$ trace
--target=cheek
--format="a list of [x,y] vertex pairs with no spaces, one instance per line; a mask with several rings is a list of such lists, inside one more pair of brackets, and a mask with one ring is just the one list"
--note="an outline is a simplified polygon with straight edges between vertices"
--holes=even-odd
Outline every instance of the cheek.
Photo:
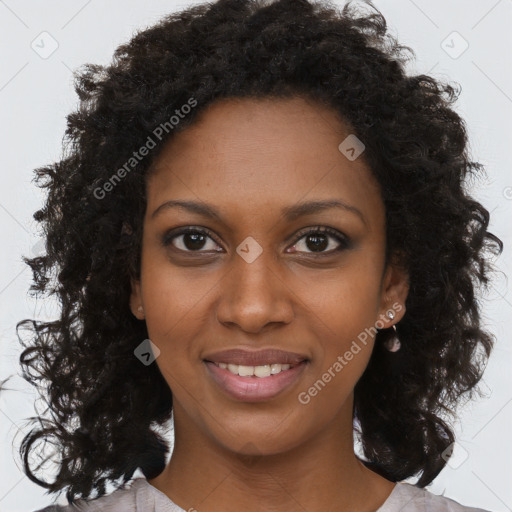
[[161,352],[155,362],[174,393],[179,393],[179,389],[186,382],[188,387],[193,383],[192,374],[197,371],[196,364],[200,365],[198,346],[194,343],[194,339],[200,339],[200,334],[204,329],[204,315],[201,308],[203,301],[207,300],[207,292],[210,287],[205,287],[196,279],[182,270],[172,269],[170,264],[154,264],[142,268],[142,286],[146,313],[145,318],[149,337]]
[[365,262],[364,255],[358,255],[344,266],[327,272],[305,273],[293,283],[294,294],[299,297],[304,309],[304,315],[311,320],[323,325],[325,331],[324,335],[330,340],[329,345],[335,340],[339,341],[338,348],[344,348],[343,340],[357,336],[360,332],[374,324],[380,305],[380,278],[379,269],[371,261]]
[[198,269],[191,268],[187,269],[174,266],[162,256],[148,254],[146,260],[143,264],[141,277],[144,303],[146,311],[146,321],[150,335],[166,343],[176,338],[176,334],[182,335],[185,330],[189,332],[196,324],[196,316],[200,314],[202,301],[207,300],[207,295],[212,286],[198,275]]
[[313,387],[308,395],[319,397],[317,404],[342,403],[353,388],[367,366],[374,345],[375,327],[380,301],[380,277],[377,266],[372,266],[370,261],[366,262],[360,257],[359,264],[348,265],[329,276],[325,275],[309,282],[304,280],[301,285],[304,289],[299,292],[305,298],[303,302],[304,315],[317,341],[315,352],[316,360],[308,385]]

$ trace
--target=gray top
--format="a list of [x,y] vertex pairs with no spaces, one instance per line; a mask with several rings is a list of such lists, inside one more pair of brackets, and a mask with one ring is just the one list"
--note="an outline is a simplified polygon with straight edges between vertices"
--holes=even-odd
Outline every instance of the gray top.
[[[169,497],[150,484],[145,478],[136,478],[124,489],[118,489],[106,496],[88,501],[79,500],[73,505],[52,505],[34,512],[74,512],[78,511],[93,512],[187,512],[174,503]],[[386,501],[376,512],[490,512],[479,508],[466,507],[451,499],[441,496],[437,496],[426,490],[404,482],[398,482]],[[189,510],[195,510],[191,506]]]

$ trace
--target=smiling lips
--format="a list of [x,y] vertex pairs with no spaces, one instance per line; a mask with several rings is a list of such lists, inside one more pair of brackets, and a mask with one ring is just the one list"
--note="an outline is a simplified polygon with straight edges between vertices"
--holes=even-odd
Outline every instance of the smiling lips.
[[269,349],[257,351],[249,351],[241,349],[231,349],[208,355],[204,359],[209,374],[218,385],[230,396],[238,400],[255,402],[267,400],[277,395],[297,379],[304,369],[308,360],[307,356],[275,349]]
[[218,363],[229,363],[237,365],[254,366],[272,364],[285,364],[296,365],[308,359],[305,355],[274,349],[268,349],[256,351],[249,351],[242,349],[230,349],[211,354],[203,358],[207,361]]

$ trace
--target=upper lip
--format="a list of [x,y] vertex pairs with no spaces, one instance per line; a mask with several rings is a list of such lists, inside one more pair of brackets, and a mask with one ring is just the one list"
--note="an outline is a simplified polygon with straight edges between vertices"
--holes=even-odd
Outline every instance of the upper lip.
[[275,349],[267,349],[255,351],[250,351],[238,348],[225,350],[213,353],[204,357],[204,360],[212,362],[233,364],[251,366],[256,366],[276,363],[281,364],[298,364],[308,359],[306,355]]

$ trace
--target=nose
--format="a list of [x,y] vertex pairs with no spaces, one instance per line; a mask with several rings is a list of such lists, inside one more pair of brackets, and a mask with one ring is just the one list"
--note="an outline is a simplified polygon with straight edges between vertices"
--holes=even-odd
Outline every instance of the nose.
[[295,315],[293,306],[294,294],[276,264],[271,262],[272,257],[264,252],[256,260],[249,263],[236,254],[233,259],[232,267],[225,277],[221,287],[221,297],[217,304],[216,316],[218,321],[226,326],[236,325],[245,332],[256,334],[267,328],[272,324],[289,324]]

